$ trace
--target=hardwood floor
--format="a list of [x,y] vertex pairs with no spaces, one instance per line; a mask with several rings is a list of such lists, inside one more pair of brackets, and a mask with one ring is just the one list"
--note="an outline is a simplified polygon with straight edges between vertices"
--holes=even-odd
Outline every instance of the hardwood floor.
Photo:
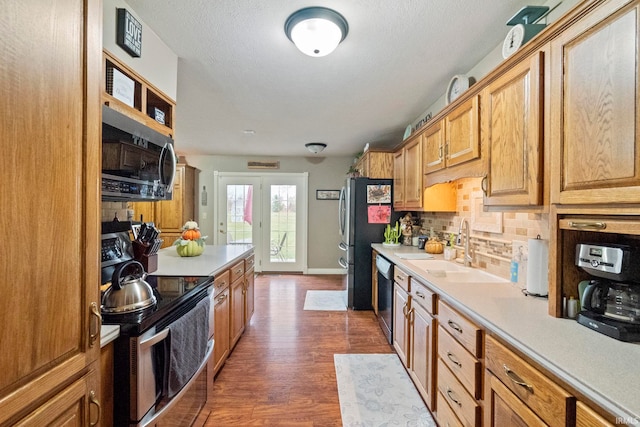
[[343,276],[263,275],[258,275],[255,281],[255,313],[245,332],[216,378],[213,388],[213,396],[207,407],[211,412],[205,427],[234,426],[342,426],[333,358],[334,353],[393,353],[393,348],[387,343],[372,311],[303,311],[306,290],[341,290]]

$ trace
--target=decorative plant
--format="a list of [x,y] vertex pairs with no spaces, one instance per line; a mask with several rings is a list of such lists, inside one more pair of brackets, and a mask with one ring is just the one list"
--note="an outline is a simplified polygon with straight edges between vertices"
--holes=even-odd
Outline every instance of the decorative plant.
[[386,231],[385,229],[384,236],[385,240],[384,243],[391,244],[399,244],[399,239],[401,235],[399,222],[397,220],[396,223],[394,227],[392,228],[390,224],[387,224]]
[[196,221],[187,221],[183,227],[183,231],[180,238],[176,240],[173,244],[176,248],[178,255],[184,257],[188,257],[201,255],[204,251],[205,247],[205,240],[208,236],[202,236]]
[[455,233],[449,233],[447,242],[447,246],[449,247],[453,247],[456,239],[456,237]]

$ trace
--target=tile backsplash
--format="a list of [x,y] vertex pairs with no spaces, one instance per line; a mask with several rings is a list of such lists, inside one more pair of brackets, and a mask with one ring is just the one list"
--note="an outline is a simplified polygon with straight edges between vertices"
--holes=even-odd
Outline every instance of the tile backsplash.
[[[470,244],[474,257],[474,265],[505,278],[509,278],[510,262],[512,255],[512,245],[514,241],[527,243],[528,239],[532,239],[538,236],[542,239],[549,240],[549,219],[547,213],[533,213],[509,211],[503,212],[484,212],[482,208],[482,191],[480,186],[481,178],[465,178],[457,181],[457,212],[453,213],[443,212],[424,212],[419,214],[423,231],[428,234],[432,226],[435,233],[441,238],[446,238],[450,232],[457,235],[461,219],[466,217],[469,222],[471,235]],[[459,251],[463,250],[463,246],[456,246]]]
[[116,218],[121,221],[132,220],[133,214],[133,209],[130,208],[128,202],[102,202],[101,207],[101,221],[106,222],[114,220]]

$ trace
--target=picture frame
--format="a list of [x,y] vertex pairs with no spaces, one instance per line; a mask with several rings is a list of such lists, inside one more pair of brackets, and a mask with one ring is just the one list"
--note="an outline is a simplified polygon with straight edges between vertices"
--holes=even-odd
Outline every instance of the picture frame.
[[316,199],[319,200],[338,200],[340,196],[340,190],[316,190]]

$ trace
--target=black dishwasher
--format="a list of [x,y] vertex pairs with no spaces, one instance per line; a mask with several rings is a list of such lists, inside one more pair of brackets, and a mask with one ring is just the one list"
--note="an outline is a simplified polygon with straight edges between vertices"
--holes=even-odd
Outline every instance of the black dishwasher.
[[393,338],[392,334],[393,304],[393,265],[390,261],[378,254],[376,259],[378,290],[378,320],[383,331],[390,345]]

